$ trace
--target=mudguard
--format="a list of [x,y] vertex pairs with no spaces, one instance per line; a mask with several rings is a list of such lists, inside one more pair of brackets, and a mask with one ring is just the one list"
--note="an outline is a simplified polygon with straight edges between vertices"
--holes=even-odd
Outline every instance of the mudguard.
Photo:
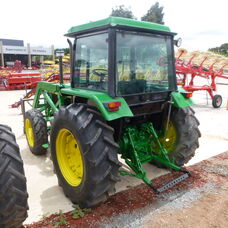
[[184,92],[182,93],[186,92],[185,93],[187,92],[182,88],[178,88],[178,91],[174,92],[171,93],[173,104],[171,104],[175,107],[180,108],[184,108],[190,106],[194,104],[194,102],[191,98],[187,98],[185,97],[180,93]]

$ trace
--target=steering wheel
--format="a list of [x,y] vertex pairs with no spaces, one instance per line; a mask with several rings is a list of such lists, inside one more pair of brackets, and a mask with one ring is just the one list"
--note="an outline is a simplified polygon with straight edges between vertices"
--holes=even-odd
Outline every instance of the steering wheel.
[[101,82],[104,78],[104,77],[108,75],[108,70],[104,69],[102,69],[96,68],[98,69],[94,69],[93,68],[92,73],[100,77],[101,78]]

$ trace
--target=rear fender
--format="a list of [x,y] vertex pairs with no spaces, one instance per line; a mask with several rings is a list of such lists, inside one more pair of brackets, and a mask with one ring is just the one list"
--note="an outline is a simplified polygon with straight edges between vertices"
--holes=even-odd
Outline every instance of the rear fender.
[[182,88],[178,88],[178,91],[174,92],[171,93],[171,95],[173,103],[172,105],[175,107],[179,108],[183,108],[188,107],[194,104],[195,104],[193,100],[191,98],[187,98],[182,95],[181,92],[187,92]]
[[[133,114],[130,109],[124,98],[120,97],[114,98],[110,97],[107,93],[96,91],[82,89],[72,88],[63,88],[65,89],[61,89],[61,93],[78,97],[87,98],[89,103],[91,103],[98,108],[105,120],[110,121],[124,117],[129,117],[133,116]],[[118,111],[108,111],[106,107],[105,108],[105,103],[109,102],[113,102],[118,100],[121,104]],[[76,97],[76,101],[77,103],[77,99]]]

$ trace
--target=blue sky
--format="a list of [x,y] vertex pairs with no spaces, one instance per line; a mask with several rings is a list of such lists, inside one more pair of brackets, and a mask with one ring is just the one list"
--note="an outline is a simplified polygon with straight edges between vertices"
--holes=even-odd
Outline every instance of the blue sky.
[[[55,47],[67,47],[66,37],[63,36],[70,27],[107,17],[111,13],[111,9],[117,5],[123,4],[127,7],[130,7],[136,17],[140,19],[142,15],[146,13],[150,6],[157,1],[151,0],[98,0],[94,1],[84,0],[83,1],[69,0],[59,1],[55,0],[22,0],[18,1],[14,0],[8,0],[6,1],[1,1],[0,28],[0,38],[24,39],[26,45],[29,41],[32,46],[49,46],[53,43]],[[177,37],[181,37],[183,41],[183,46],[191,50],[206,50],[210,47],[214,47],[228,42],[228,0],[209,1],[203,0],[159,0],[160,5],[164,6],[164,18],[165,24],[171,28],[171,30],[178,33]]]

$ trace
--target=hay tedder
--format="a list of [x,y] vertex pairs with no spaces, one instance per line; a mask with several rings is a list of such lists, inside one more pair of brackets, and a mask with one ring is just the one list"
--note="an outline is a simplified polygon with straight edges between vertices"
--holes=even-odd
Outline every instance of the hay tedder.
[[[228,58],[223,57],[209,52],[203,53],[197,51],[193,52],[189,52],[185,49],[179,49],[176,55],[176,70],[177,80],[178,84],[182,86],[185,90],[190,92],[199,91],[206,91],[210,96],[212,100],[212,104],[214,108],[219,108],[222,103],[222,96],[217,94],[215,96],[213,92],[217,90],[216,81],[217,77],[218,78],[228,79],[228,77],[224,75],[224,69],[227,69],[228,65]],[[207,83],[206,85],[197,85],[195,82],[196,77],[200,77],[206,79]]]
[[[78,204],[82,207],[90,207],[96,205],[105,200],[114,189],[116,182],[120,180],[119,175],[129,175],[141,179],[157,194],[187,178],[190,174],[183,166],[193,157],[199,145],[198,140],[200,133],[198,127],[199,123],[194,115],[194,111],[189,106],[193,103],[187,92],[182,89],[177,89],[174,58],[174,35],[167,26],[123,18],[110,17],[103,20],[73,27],[68,31],[67,36],[75,39],[73,44],[68,40],[71,52],[71,80],[70,84],[63,83],[62,73],[59,83],[39,82],[37,86],[32,109],[25,113],[24,123],[26,136],[31,152],[36,155],[45,154],[48,147],[50,147],[52,159],[59,183],[65,194],[73,202]],[[183,174],[160,187],[155,187],[143,167],[144,162],[182,172]],[[118,154],[125,162],[129,169],[120,169],[122,164],[118,158]]]

